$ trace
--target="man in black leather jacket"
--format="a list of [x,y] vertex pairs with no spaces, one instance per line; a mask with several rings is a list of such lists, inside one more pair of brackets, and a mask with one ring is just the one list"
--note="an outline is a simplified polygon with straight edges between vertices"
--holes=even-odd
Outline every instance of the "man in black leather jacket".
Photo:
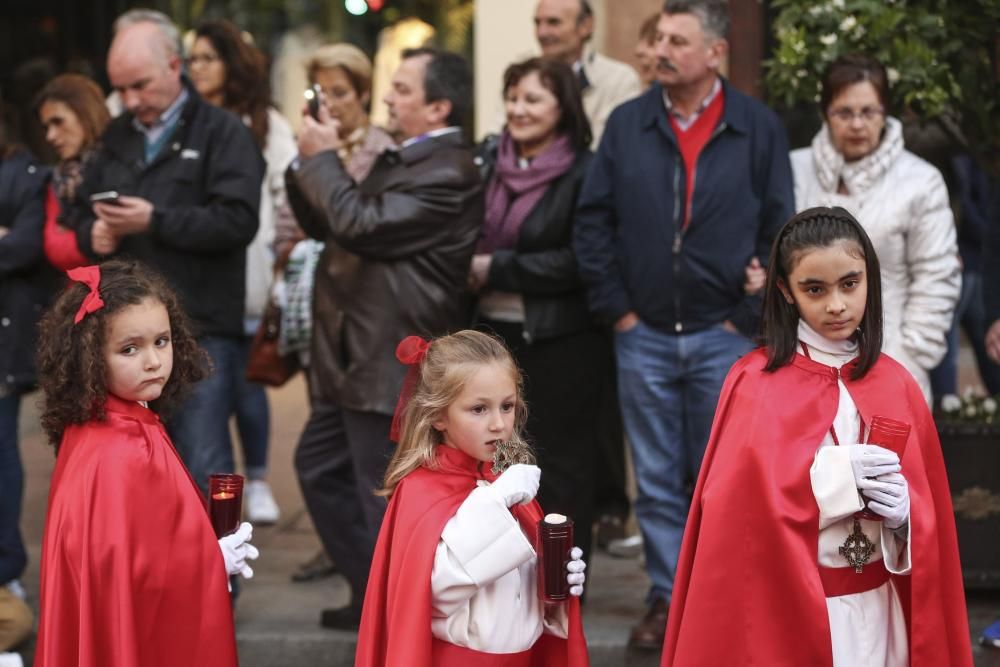
[[356,629],[364,597],[370,563],[385,506],[384,499],[375,496],[393,447],[388,434],[406,368],[395,359],[396,344],[407,335],[438,336],[467,326],[464,286],[483,213],[482,184],[471,152],[463,140],[461,126],[472,93],[469,66],[459,55],[431,49],[406,51],[385,101],[390,111],[390,131],[402,139],[399,148],[381,153],[367,179],[355,184],[336,153],[341,144],[337,124],[321,103],[319,120],[305,116],[299,138],[300,161],[294,162],[287,175],[289,198],[300,224],[312,238],[337,245],[325,264],[318,267],[315,281],[313,342],[309,380],[317,397],[296,453],[296,466],[306,502],[326,550],[343,572],[351,587],[351,603],[345,608],[324,610],[320,624],[330,628]]
[[263,157],[241,119],[202,100],[181,72],[182,66],[176,29],[165,15],[148,10],[133,10],[119,18],[108,58],[108,74],[127,111],[110,123],[101,139],[101,148],[84,176],[82,201],[97,192],[114,191],[120,195],[115,202],[98,203],[71,212],[81,221],[76,226],[80,248],[92,256],[120,255],[140,260],[161,272],[178,294],[198,333],[199,341],[212,358],[213,374],[195,386],[193,393],[168,424],[173,439],[197,483],[205,490],[209,473],[232,472],[234,464],[228,428],[234,376],[243,372],[242,355],[246,247],[257,232],[260,190],[264,172]]

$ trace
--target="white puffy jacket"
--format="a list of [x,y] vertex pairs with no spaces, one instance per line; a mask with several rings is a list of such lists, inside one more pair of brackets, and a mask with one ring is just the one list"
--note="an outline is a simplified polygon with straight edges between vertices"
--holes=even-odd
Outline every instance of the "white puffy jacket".
[[[815,206],[840,206],[851,212],[867,231],[877,252],[881,267],[884,319],[884,352],[900,362],[911,372],[929,399],[930,389],[928,371],[938,364],[946,352],[946,334],[950,327],[961,288],[961,267],[957,248],[955,226],[944,179],[936,168],[904,149],[901,122],[888,116],[885,133],[877,151],[855,162],[847,164],[832,145],[826,124],[817,134],[810,147],[792,151],[791,157],[794,179],[796,209],[800,211]],[[849,194],[837,194],[838,184],[842,179]]]

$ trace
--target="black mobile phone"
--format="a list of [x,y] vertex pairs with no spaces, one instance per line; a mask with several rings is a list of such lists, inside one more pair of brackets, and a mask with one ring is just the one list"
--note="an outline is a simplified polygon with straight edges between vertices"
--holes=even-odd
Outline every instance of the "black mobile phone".
[[118,192],[112,190],[110,191],[105,191],[92,194],[90,198],[91,203],[96,203],[100,202],[113,204],[118,202],[120,196]]
[[304,91],[304,96],[307,102],[309,113],[315,120],[319,121],[319,106],[321,102],[321,87],[317,84],[315,84]]

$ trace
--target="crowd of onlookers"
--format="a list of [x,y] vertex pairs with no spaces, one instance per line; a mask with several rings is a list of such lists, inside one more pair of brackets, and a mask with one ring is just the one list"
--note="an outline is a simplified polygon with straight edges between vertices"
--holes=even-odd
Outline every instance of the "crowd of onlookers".
[[[301,489],[325,551],[298,573],[303,580],[336,567],[350,583],[350,604],[322,612],[322,626],[356,629],[385,500],[375,495],[393,446],[389,431],[406,368],[395,359],[396,344],[408,334],[434,337],[469,326],[492,332],[507,344],[525,374],[529,433],[542,471],[539,503],[596,529],[598,546],[621,541],[632,507],[626,488],[624,445],[627,435],[637,490],[634,502],[650,584],[647,615],[631,632],[634,646],[661,645],[688,505],[723,381],[732,363],[753,347],[769,249],[779,227],[797,211],[814,206],[843,206],[861,221],[880,255],[886,351],[912,372],[928,399],[956,391],[958,328],[966,330],[987,390],[1000,393],[1000,313],[988,310],[1000,290],[982,251],[999,224],[988,177],[967,152],[935,167],[906,149],[883,65],[861,54],[840,58],[825,73],[818,110],[823,125],[809,146],[791,152],[778,114],[721,77],[730,25],[726,0],[670,0],[644,24],[635,49],[640,71],[597,52],[589,42],[596,20],[587,0],[539,0],[533,22],[541,55],[510,65],[498,86],[506,111],[503,129],[472,148],[468,143],[472,72],[463,57],[431,47],[405,51],[384,100],[372,100],[373,63],[359,48],[342,42],[315,50],[305,67],[318,106],[306,107],[298,135],[271,105],[266,57],[228,20],[205,21],[185,41],[167,16],[141,9],[119,17],[106,61],[112,96],[81,74],[59,74],[38,93],[34,110],[59,161],[44,167],[15,143],[0,143],[0,608],[24,607],[18,582],[27,561],[18,526],[23,483],[16,428],[21,397],[32,388],[35,322],[61,283],[58,272],[118,255],[139,259],[160,272],[180,296],[213,368],[167,425],[195,481],[204,489],[209,473],[235,469],[229,422],[234,417],[247,476],[246,507],[250,522],[274,523],[280,514],[266,481],[269,413],[264,385],[247,380],[247,364],[267,310],[281,307],[280,347],[290,363],[306,367],[310,414],[294,456]],[[0,634],[0,651],[8,650],[28,632],[30,620]],[[390,111],[386,128],[370,124],[368,111],[381,103]],[[589,561],[591,530],[576,537]]]

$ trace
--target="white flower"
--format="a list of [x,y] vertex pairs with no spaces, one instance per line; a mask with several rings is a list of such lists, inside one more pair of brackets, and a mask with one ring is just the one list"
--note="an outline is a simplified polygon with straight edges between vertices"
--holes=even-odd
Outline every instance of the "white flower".
[[830,33],[820,37],[819,40],[821,43],[827,46],[831,46],[837,42],[837,35],[834,33]]
[[817,16],[823,12],[824,8],[819,5],[813,5],[808,11],[811,16]]
[[852,36],[857,40],[860,40],[866,33],[866,28],[862,25],[858,25],[854,31]]
[[796,70],[795,74],[798,80],[799,79],[805,79],[808,73],[806,69],[804,68],[800,68]]
[[900,78],[900,74],[898,70],[894,68],[890,67],[887,70],[887,76],[889,84],[892,85],[896,84]]
[[987,397],[983,400],[982,405],[983,410],[987,414],[992,414],[996,412],[997,408],[997,402],[992,398]]
[[832,6],[835,8],[839,9],[843,9],[845,5],[844,0],[832,0]]
[[849,15],[841,22],[840,27],[841,32],[848,32],[852,29],[857,25],[857,20],[853,15]]
[[975,417],[976,415],[976,409],[974,405],[968,405],[965,409],[965,415],[968,417]]
[[957,412],[961,410],[962,404],[961,400],[957,395],[951,394],[947,394],[941,397],[941,409],[947,413]]
[[967,400],[974,398],[976,393],[975,387],[972,385],[966,385],[962,393],[962,397]]

